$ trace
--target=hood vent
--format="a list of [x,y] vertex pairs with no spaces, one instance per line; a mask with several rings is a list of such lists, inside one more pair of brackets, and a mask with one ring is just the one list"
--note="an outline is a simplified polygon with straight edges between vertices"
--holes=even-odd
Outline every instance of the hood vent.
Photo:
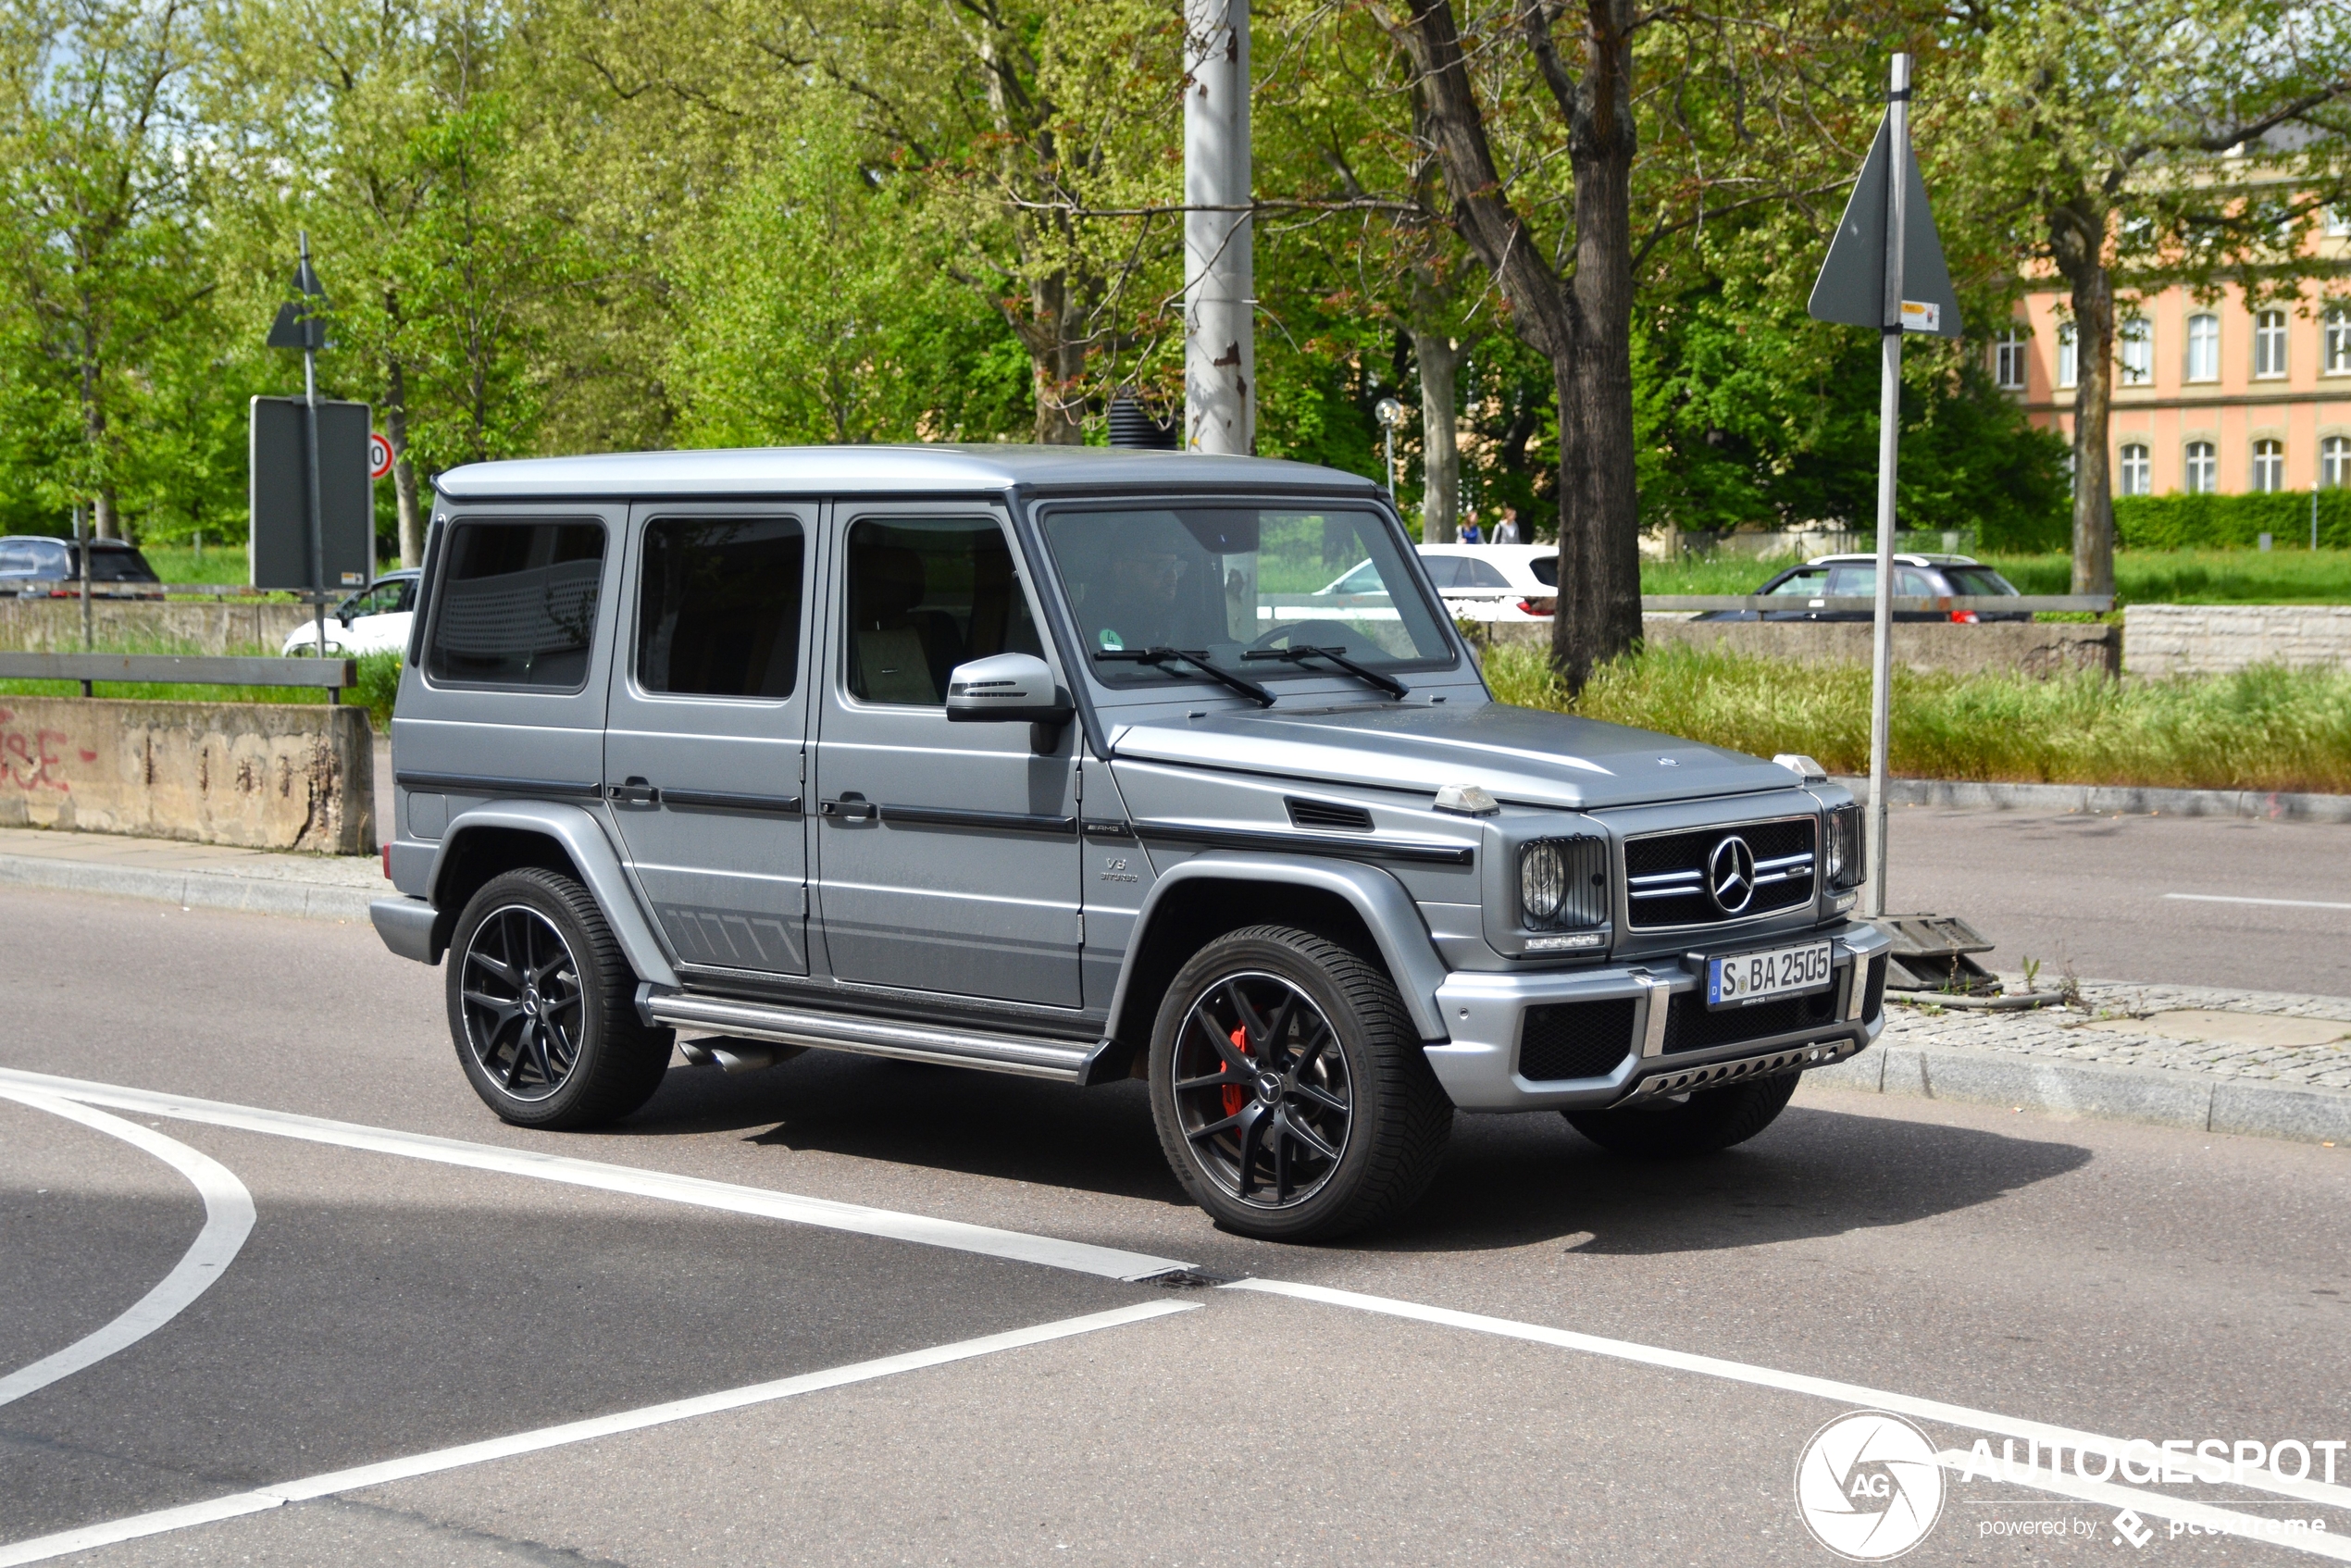
[[1366,832],[1373,830],[1373,819],[1368,810],[1358,806],[1286,797],[1285,803],[1293,826],[1300,828],[1329,829]]

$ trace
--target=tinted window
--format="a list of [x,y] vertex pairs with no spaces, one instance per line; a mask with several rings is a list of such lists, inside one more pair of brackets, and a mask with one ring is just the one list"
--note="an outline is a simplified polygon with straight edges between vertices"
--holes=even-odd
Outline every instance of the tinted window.
[[790,518],[655,519],[645,530],[637,642],[637,682],[649,692],[783,699],[795,691],[802,591],[803,537],[799,523]]
[[[1458,556],[1423,554],[1420,560],[1433,585],[1441,590],[1458,585],[1462,558]],[[1358,581],[1365,577],[1360,572],[1350,581],[1359,585],[1349,588],[1347,591],[1376,591],[1379,581],[1375,572],[1369,577],[1367,584]]]
[[1536,579],[1546,587],[1557,588],[1558,582],[1558,558],[1555,554],[1532,557],[1529,561],[1529,567]]
[[[1874,597],[1876,591],[1876,567],[1872,564],[1839,565],[1833,570],[1832,593],[1836,596]],[[1936,597],[1941,592],[1927,574],[1915,567],[1897,566],[1895,573],[1893,593],[1895,597]]]
[[[1375,666],[1452,665],[1453,649],[1406,564],[1408,547],[1385,518],[1368,510],[1302,507],[1294,503],[1279,507],[1222,503],[1178,508],[1144,506],[1053,511],[1045,522],[1054,564],[1083,640],[1096,651],[1137,651],[1163,646],[1197,652],[1238,671],[1243,653],[1304,646],[1336,647],[1350,658]],[[1165,684],[1167,672],[1130,662],[1097,661],[1096,675],[1115,685]],[[1267,660],[1246,666],[1251,679],[1328,673]],[[1366,557],[1378,580],[1359,590],[1360,572],[1348,573],[1341,592],[1332,575]],[[1423,556],[1433,570],[1452,557]]]
[[[91,550],[91,578],[93,582],[151,582],[158,580],[151,566],[136,549],[124,547],[112,548],[93,546]],[[70,569],[70,575],[80,576],[77,563]]]
[[1506,589],[1510,587],[1509,579],[1490,563],[1472,557],[1462,557],[1461,561],[1461,574],[1456,580],[1456,587],[1492,589]]
[[1949,581],[1954,594],[1980,596],[2014,596],[2018,591],[1991,567],[1978,566],[1946,567],[1943,574]]
[[597,611],[606,530],[598,522],[466,522],[452,527],[437,591],[439,601],[426,662],[427,674],[439,681],[579,690],[586,681]]
[[1811,597],[1822,595],[1828,579],[1828,573],[1823,567],[1795,572],[1769,590],[1771,594]]
[[941,707],[950,672],[959,664],[1011,651],[1041,656],[1043,652],[1011,551],[996,524],[964,519],[910,519],[887,522],[862,519],[849,531],[847,554],[848,687],[856,698],[877,703]]

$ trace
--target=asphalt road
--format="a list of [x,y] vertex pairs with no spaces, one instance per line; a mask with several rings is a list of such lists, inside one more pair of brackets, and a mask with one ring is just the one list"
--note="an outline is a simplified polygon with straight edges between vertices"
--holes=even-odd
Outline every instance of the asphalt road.
[[[532,1135],[497,1124],[466,1088],[444,1039],[439,974],[392,959],[364,928],[11,890],[0,898],[0,1067],[293,1114],[268,1132],[154,1106],[93,1111],[218,1163],[252,1196],[252,1234],[189,1306],[123,1350],[0,1408],[0,1545],[275,1487],[253,1511],[121,1541],[68,1560],[99,1563],[1828,1563],[1793,1502],[1798,1453],[1823,1422],[1871,1403],[1915,1412],[1934,1442],[1961,1449],[2020,1418],[2123,1438],[2351,1440],[2351,1151],[1812,1091],[1754,1143],[1688,1165],[1627,1164],[1549,1117],[1463,1118],[1437,1188],[1397,1226],[1339,1246],[1282,1249],[1218,1233],[1184,1201],[1161,1162],[1138,1085],[1091,1090],[815,1054],[743,1079],[681,1066],[639,1115],[601,1135]],[[0,1379],[97,1329],[168,1276],[207,1222],[194,1188],[154,1151],[39,1104],[0,1098]],[[2316,1500],[2223,1484],[2136,1487],[2146,1546],[2121,1544],[2115,1500],[2075,1500],[2023,1481],[1958,1480],[1912,1562],[2292,1562],[2309,1551],[2243,1539],[2181,1536],[2151,1509],[2194,1497],[2245,1518],[2323,1518],[2332,1546],[2350,1526],[2351,1453]],[[528,1439],[280,1504],[303,1478],[844,1367],[843,1381],[644,1426]],[[1126,1282],[1083,1267],[1098,1247],[1153,1255],[1223,1279],[1283,1282],[1352,1298]],[[792,1219],[748,1212],[779,1193],[820,1201]],[[634,1171],[602,1186],[544,1155]]]
[[2079,977],[2351,996],[2351,826],[2231,818],[1964,811],[1905,806],[1890,813],[1889,911],[1959,914],[1997,946],[1989,964],[2006,973],[2037,959],[2046,984],[2071,965]]

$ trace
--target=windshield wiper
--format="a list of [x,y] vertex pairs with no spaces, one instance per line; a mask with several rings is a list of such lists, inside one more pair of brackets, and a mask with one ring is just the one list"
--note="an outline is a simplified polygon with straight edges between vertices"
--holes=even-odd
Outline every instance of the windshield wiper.
[[1100,650],[1093,655],[1098,662],[1130,662],[1159,667],[1179,663],[1195,667],[1225,687],[1268,708],[1274,705],[1276,698],[1264,687],[1212,663],[1204,651],[1187,651],[1165,646],[1135,650]]
[[1409,696],[1411,688],[1394,678],[1369,668],[1345,656],[1343,647],[1298,646],[1285,650],[1250,650],[1241,654],[1243,661],[1264,660],[1298,664],[1310,657],[1318,657],[1325,660],[1344,672],[1381,690],[1393,699],[1401,700]]

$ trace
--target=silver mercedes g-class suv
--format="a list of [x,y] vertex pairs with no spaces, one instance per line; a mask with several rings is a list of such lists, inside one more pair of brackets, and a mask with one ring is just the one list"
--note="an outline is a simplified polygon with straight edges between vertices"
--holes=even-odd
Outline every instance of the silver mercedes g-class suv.
[[517,460],[442,475],[392,728],[397,828],[373,923],[394,952],[447,968],[447,1013],[459,1063],[492,1111],[521,1126],[573,1128],[628,1115],[655,1092],[673,1056],[744,1070],[814,1047],[1092,1085],[1145,1078],[1162,1145],[1183,1187],[1224,1226],[1296,1240],[1361,1227],[1409,1204],[1433,1177],[1456,1112],[1553,1111],[1609,1149],[1648,1154],[1713,1151],[1756,1134],[1786,1104],[1800,1071],[1859,1052],[1881,1029],[1886,938],[1847,915],[1864,875],[1859,812],[1816,768],[1496,703],[1381,488],[1297,463],[1118,450],[880,446]]

